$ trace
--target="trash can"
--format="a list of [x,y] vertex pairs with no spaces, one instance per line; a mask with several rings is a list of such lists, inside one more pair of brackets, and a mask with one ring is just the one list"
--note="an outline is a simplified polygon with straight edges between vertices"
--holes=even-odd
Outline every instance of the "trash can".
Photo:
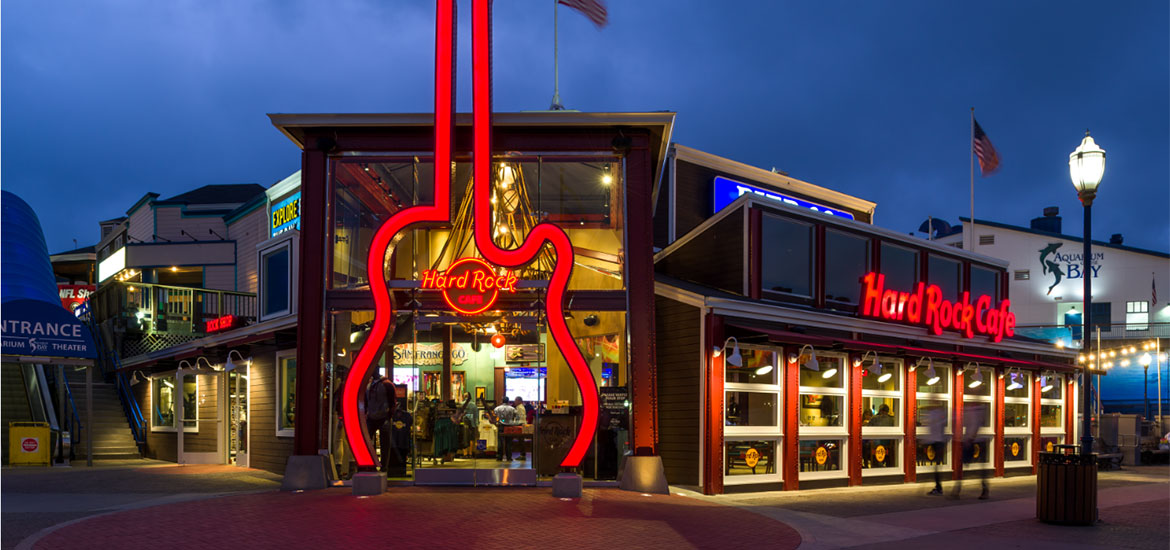
[[42,422],[9,422],[10,432],[9,437],[10,465],[39,465],[48,466],[50,462],[50,428],[48,423]]
[[1095,453],[1088,456],[1075,452],[1076,446],[1062,446],[1064,452],[1043,452],[1039,454],[1037,485],[1036,514],[1038,519],[1047,523],[1067,525],[1093,525],[1097,519],[1097,487],[1098,471]]

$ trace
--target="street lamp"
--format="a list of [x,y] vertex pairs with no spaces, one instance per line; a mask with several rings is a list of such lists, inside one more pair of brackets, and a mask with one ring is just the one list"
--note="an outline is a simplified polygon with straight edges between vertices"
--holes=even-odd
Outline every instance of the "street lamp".
[[[1143,394],[1145,415],[1145,419],[1149,419],[1148,381],[1148,368],[1153,358],[1148,352],[1140,356],[1138,362],[1143,366]],[[1161,391],[1159,386],[1158,390]],[[1159,423],[1161,420],[1159,417]]]
[[[1089,349],[1091,318],[1091,207],[1105,168],[1105,151],[1098,146],[1087,131],[1080,145],[1069,156],[1070,177],[1084,208],[1083,255],[1083,282],[1084,304],[1082,342],[1082,349]],[[1082,386],[1083,425],[1082,430],[1082,453],[1089,456],[1092,450],[1091,417],[1090,399],[1092,380],[1086,363]]]

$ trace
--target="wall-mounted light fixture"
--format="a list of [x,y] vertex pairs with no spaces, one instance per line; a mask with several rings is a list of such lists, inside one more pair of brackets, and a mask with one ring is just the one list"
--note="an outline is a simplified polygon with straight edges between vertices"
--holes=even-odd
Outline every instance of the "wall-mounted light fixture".
[[983,376],[978,363],[969,363],[964,367],[964,372],[971,369],[974,373],[971,378],[971,380],[968,384],[968,388],[976,388],[982,385],[983,381]]
[[805,349],[809,350],[809,359],[799,365],[815,372],[819,372],[819,363],[816,357],[815,349],[810,345],[803,345],[796,355],[790,357],[790,362],[797,362],[804,354]]
[[734,337],[728,337],[722,348],[718,347],[714,347],[713,356],[717,357],[721,356],[724,350],[726,350],[730,343],[734,342],[734,346],[730,355],[725,360],[726,363],[737,367],[742,366],[742,357],[738,345],[738,340]]
[[252,358],[250,357],[245,359],[238,350],[232,349],[228,353],[224,368],[225,373],[235,370],[237,366],[232,360],[232,354],[235,353],[240,359],[240,360],[245,362],[247,366],[251,367]]

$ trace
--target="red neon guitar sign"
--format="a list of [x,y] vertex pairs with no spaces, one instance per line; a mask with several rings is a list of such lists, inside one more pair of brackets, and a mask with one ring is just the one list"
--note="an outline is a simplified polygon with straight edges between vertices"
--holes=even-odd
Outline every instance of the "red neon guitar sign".
[[444,273],[437,270],[426,270],[422,272],[421,288],[431,290],[440,290],[445,301],[451,309],[465,315],[476,315],[491,308],[495,303],[501,291],[514,293],[518,278],[512,271],[504,275],[497,275],[489,264],[477,258],[464,258],[454,262]]
[[995,342],[1001,341],[1003,337],[1013,337],[1017,316],[1009,311],[1011,300],[1003,300],[997,307],[992,304],[992,297],[986,295],[978,296],[973,305],[969,292],[963,292],[959,301],[943,300],[940,286],[919,282],[914,292],[902,292],[884,288],[885,276],[871,271],[863,279],[862,315],[890,321],[900,321],[927,326],[935,336],[941,334],[944,329],[960,332],[967,338],[974,338],[976,334],[990,337]]
[[[599,401],[595,379],[565,323],[562,303],[572,270],[574,256],[570,240],[560,228],[548,223],[537,224],[518,249],[502,249],[492,241],[490,220],[491,144],[491,0],[473,0],[472,18],[473,122],[473,167],[474,185],[473,232],[477,248],[488,262],[508,268],[523,266],[534,260],[547,243],[553,247],[556,261],[548,288],[545,309],[549,332],[566,361],[582,395],[583,415],[581,426],[571,447],[561,463],[563,467],[579,467],[596,431]],[[370,334],[355,358],[343,389],[342,410],[346,436],[359,467],[368,468],[376,465],[364,424],[360,419],[357,405],[363,381],[385,341],[394,313],[383,270],[384,260],[397,235],[413,223],[450,221],[450,170],[436,169],[434,173],[434,205],[415,206],[397,213],[379,227],[372,240],[367,261],[367,273],[375,305],[375,319]],[[455,0],[437,0],[435,95],[435,167],[445,167],[451,164],[454,117],[455,25]]]

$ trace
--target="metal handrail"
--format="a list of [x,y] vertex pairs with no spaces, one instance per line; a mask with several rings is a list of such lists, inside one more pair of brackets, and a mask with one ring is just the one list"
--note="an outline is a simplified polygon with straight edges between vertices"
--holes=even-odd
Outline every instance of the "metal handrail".
[[105,340],[95,324],[92,315],[86,320],[95,341],[95,345],[99,348],[101,370],[104,378],[113,377],[118,394],[119,400],[137,446],[143,451],[146,443],[145,421],[140,409],[124,373],[118,372],[120,362],[117,350],[111,346],[107,346]]
[[72,414],[70,430],[71,440],[75,446],[80,434],[80,430],[84,428],[79,417],[67,378],[61,375],[61,382],[63,385],[67,396],[70,409]]

